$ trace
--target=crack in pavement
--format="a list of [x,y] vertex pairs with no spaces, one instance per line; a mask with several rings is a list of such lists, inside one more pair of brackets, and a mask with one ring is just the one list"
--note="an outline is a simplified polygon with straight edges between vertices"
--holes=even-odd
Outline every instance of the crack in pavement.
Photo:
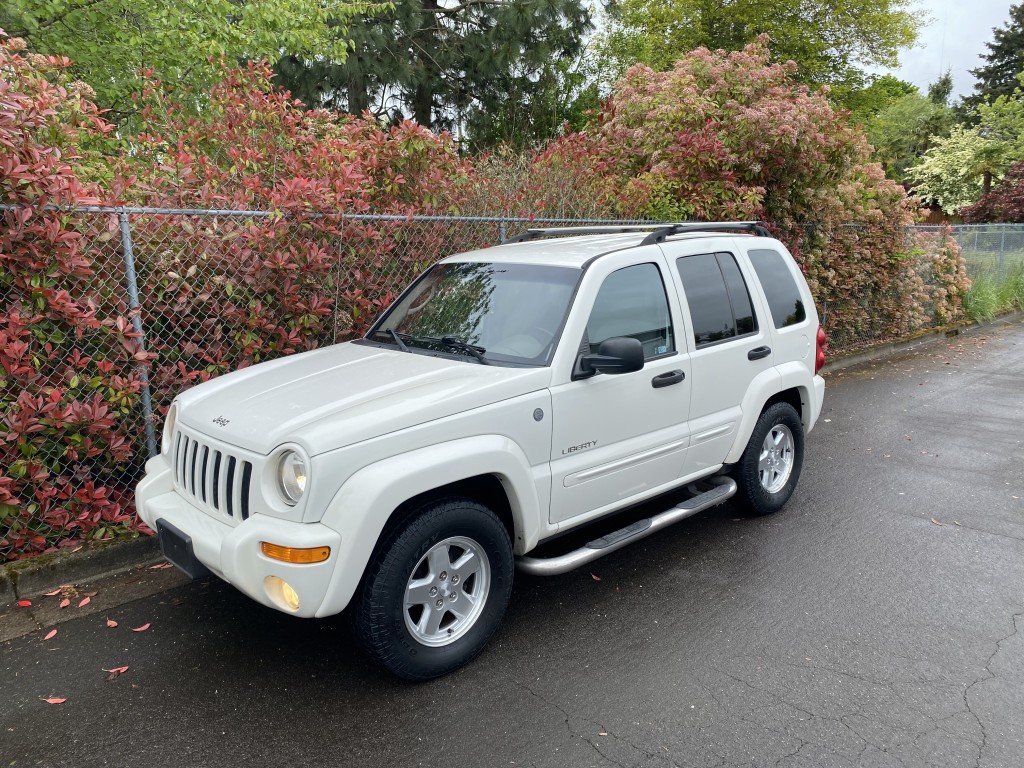
[[1017,620],[1023,616],[1024,612],[1019,612],[1011,615],[1011,620],[1013,627],[1013,631],[1003,637],[996,640],[995,649],[985,662],[986,676],[980,678],[971,683],[964,689],[963,700],[968,713],[976,720],[981,731],[982,737],[981,743],[978,747],[978,754],[975,764],[975,768],[980,768],[981,762],[988,737],[987,729],[981,718],[972,708],[969,700],[970,692],[975,686],[996,678],[998,676],[991,669],[992,662],[1002,650],[1002,644],[1016,635],[1018,631]]
[[[574,718],[590,724],[602,732],[606,733],[609,738],[624,744],[645,759],[650,760],[663,758],[663,756],[639,747],[630,740],[614,733],[606,727],[595,721],[588,718],[572,714],[555,702],[548,699],[524,683],[515,683],[521,688],[548,706],[555,709],[562,715],[568,736],[573,740],[584,742],[607,762],[622,768],[628,768],[626,765],[607,754],[598,743],[592,740],[589,736],[576,732],[569,719]],[[673,761],[669,761],[673,768],[678,768]]]

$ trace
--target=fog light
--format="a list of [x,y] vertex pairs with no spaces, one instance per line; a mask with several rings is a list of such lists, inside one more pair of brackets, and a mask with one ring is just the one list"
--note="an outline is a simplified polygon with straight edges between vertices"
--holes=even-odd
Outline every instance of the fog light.
[[298,611],[300,604],[299,597],[291,585],[286,582],[282,582],[282,599],[291,611]]
[[325,546],[309,548],[299,548],[287,547],[266,542],[261,542],[261,550],[264,555],[273,559],[285,562],[299,564],[310,564],[326,561],[330,555],[330,547]]
[[298,595],[292,586],[282,579],[276,576],[267,576],[264,582],[265,589],[269,597],[275,604],[284,609],[291,612],[297,612],[300,607],[300,600]]

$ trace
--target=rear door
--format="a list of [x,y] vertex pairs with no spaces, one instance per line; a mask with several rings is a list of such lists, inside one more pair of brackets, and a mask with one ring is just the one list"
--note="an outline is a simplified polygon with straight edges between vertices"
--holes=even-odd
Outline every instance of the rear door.
[[745,261],[736,257],[736,244],[732,238],[715,238],[715,248],[709,248],[707,239],[702,243],[682,241],[667,243],[663,246],[673,265],[673,279],[682,299],[684,319],[689,332],[684,341],[690,349],[692,369],[689,434],[690,440],[684,474],[701,473],[723,462],[735,439],[741,416],[741,405],[752,379],[773,367],[772,338],[759,294],[750,288],[755,284]]

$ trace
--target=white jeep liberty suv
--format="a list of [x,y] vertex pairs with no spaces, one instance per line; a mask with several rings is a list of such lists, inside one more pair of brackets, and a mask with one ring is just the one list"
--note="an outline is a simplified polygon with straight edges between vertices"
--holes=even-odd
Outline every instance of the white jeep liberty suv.
[[[790,253],[758,222],[530,230],[500,246],[446,257],[419,277],[362,338],[239,370],[180,393],[170,408],[162,437],[162,453],[149,461],[136,495],[140,517],[156,531],[165,557],[194,578],[213,573],[264,605],[302,617],[325,617],[348,609],[358,640],[370,655],[398,676],[419,681],[463,666],[483,650],[506,612],[515,568],[538,575],[564,573],[733,496],[755,515],[775,512],[789,499],[800,476],[805,438],[822,410],[825,339],[811,294]],[[668,497],[664,509],[610,531],[608,518],[641,503]],[[601,526],[588,543],[558,550],[560,534]]]

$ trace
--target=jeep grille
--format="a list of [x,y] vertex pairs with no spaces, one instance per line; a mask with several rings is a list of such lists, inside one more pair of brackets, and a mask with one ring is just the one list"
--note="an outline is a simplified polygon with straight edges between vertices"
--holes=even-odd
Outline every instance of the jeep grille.
[[242,520],[249,517],[249,496],[252,473],[252,464],[225,451],[179,431],[174,439],[173,462],[176,489],[196,506]]

